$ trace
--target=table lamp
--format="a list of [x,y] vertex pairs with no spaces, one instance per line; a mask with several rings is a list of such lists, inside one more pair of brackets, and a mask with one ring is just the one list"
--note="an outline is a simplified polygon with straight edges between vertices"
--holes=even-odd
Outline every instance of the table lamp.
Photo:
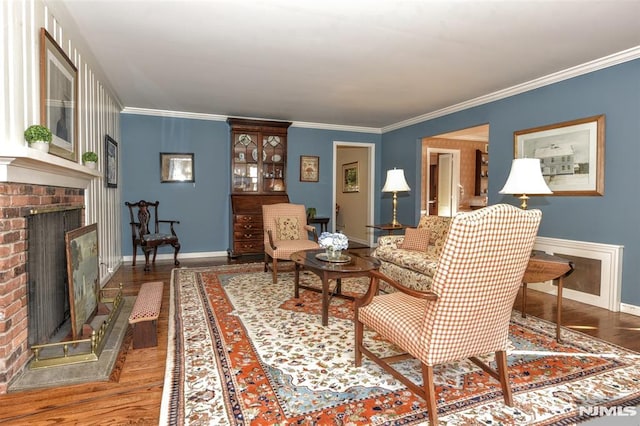
[[410,188],[406,181],[403,169],[395,168],[387,171],[386,181],[383,188],[382,187],[382,192],[393,192],[393,218],[391,224],[393,226],[400,226],[400,224],[397,220],[397,192],[406,191],[410,191]]
[[528,195],[532,195],[553,194],[547,185],[542,175],[540,164],[540,159],[534,158],[520,158],[513,160],[510,173],[504,187],[498,192],[501,194],[507,194],[520,195],[518,198],[522,201],[521,208],[526,210],[527,206]]

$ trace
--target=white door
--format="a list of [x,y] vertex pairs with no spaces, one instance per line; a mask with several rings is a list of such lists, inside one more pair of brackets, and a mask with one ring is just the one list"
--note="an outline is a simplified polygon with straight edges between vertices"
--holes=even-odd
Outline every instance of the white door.
[[444,154],[438,154],[438,194],[437,198],[438,206],[438,216],[444,216],[451,217],[455,213],[453,210],[454,203],[453,196],[453,155],[449,153]]

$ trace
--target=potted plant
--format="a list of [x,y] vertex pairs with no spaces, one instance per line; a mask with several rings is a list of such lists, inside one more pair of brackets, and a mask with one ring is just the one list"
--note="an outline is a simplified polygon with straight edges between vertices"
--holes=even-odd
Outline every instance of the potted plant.
[[26,140],[29,144],[30,147],[40,150],[44,152],[49,152],[49,145],[52,140],[52,134],[50,130],[45,126],[39,125],[31,125],[25,130],[24,135]]
[[98,160],[98,156],[95,152],[91,151],[87,151],[82,154],[82,158],[84,165],[91,168],[95,168]]
[[316,208],[312,207],[310,207],[306,209],[307,216],[310,220],[311,219],[315,218],[316,214]]

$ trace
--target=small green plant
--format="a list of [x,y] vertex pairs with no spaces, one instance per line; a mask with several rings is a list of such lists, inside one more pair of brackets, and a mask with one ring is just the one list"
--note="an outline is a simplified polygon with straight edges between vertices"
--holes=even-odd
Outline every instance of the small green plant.
[[52,134],[50,130],[46,126],[38,125],[31,125],[25,130],[24,134],[25,138],[29,144],[39,141],[49,143],[52,141]]
[[83,162],[97,162],[98,158],[98,156],[95,152],[91,151],[87,151],[82,154],[82,158]]

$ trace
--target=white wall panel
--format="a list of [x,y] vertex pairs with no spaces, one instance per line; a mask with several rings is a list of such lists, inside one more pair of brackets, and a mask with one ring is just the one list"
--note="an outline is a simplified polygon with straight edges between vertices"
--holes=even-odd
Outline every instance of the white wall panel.
[[[61,3],[49,4],[42,0],[26,0],[22,1],[0,1],[0,61],[3,65],[0,74],[2,93],[0,104],[0,156],[8,164],[38,163],[51,174],[42,173],[41,182],[36,181],[26,173],[4,174],[8,176],[25,176],[25,182],[53,185],[57,182],[67,182],[65,169],[75,175],[82,173],[81,154],[89,149],[99,154],[99,176],[87,169],[86,174],[88,183],[85,190],[85,224],[98,223],[101,270],[101,285],[122,262],[122,254],[120,204],[120,188],[107,188],[104,181],[104,138],[107,134],[120,143],[119,118],[122,107],[84,41]],[[23,131],[27,126],[40,122],[39,41],[41,27],[45,27],[78,69],[78,163],[52,156],[33,153],[24,140]],[[17,156],[22,161],[14,161]]]

